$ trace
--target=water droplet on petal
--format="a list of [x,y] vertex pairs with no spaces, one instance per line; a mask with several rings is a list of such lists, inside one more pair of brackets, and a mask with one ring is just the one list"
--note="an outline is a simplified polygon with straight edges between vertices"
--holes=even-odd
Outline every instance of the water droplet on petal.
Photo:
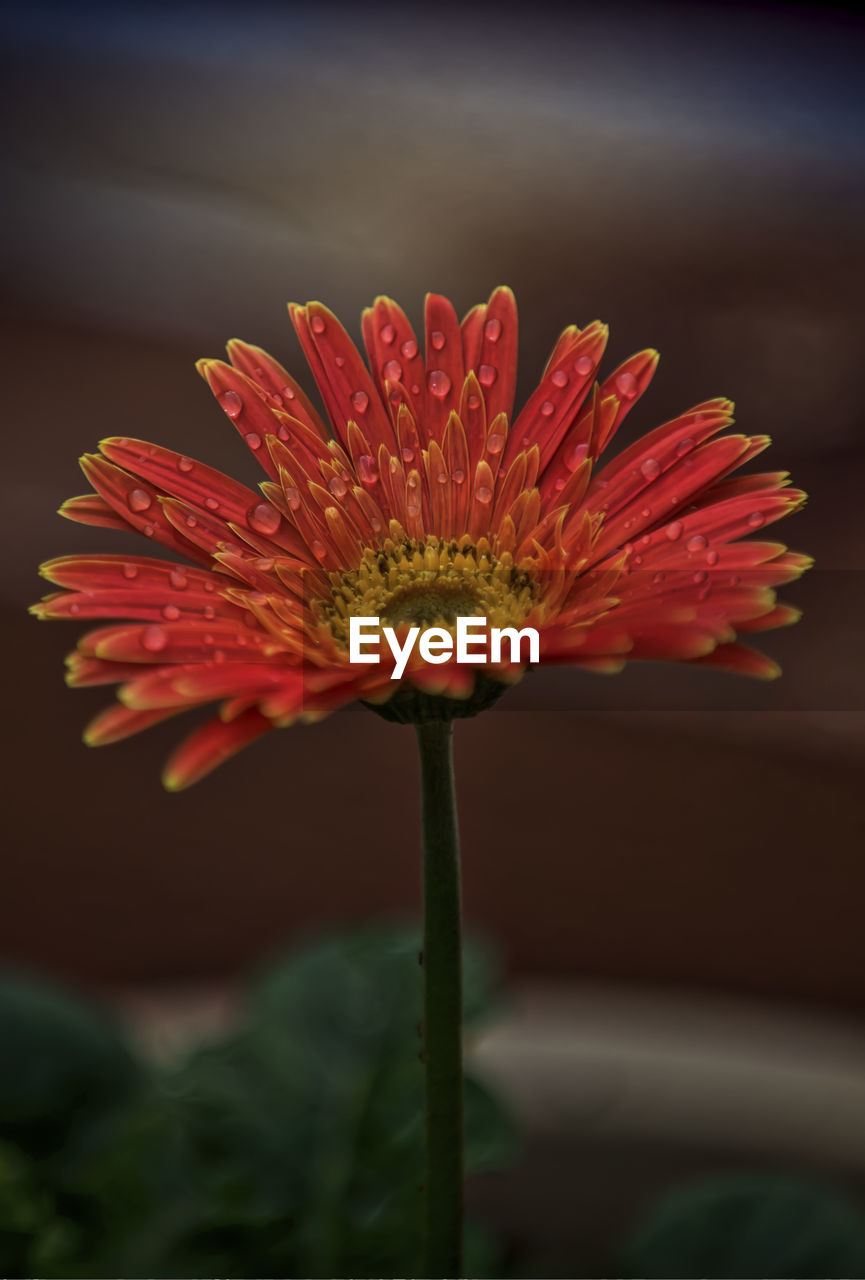
[[564,454],[564,461],[565,465],[570,471],[574,471],[586,457],[588,452],[588,444],[584,442],[569,447]]
[[275,393],[271,393],[271,398],[275,405],[281,408],[283,405],[283,399],[279,394]]
[[203,610],[203,616],[208,620],[213,620],[216,615],[215,607],[211,605],[206,605]]
[[133,580],[138,577],[139,570],[137,566],[129,564],[125,564],[122,569],[123,577],[128,580]]
[[694,446],[695,441],[691,438],[687,438],[680,441],[676,448],[677,455],[681,457],[688,453]]
[[74,603],[69,606],[69,610],[71,614],[76,615],[80,612],[80,604]]
[[249,447],[254,451],[258,450],[261,446],[262,442],[260,437],[256,432],[245,433],[244,438]]
[[387,323],[380,329],[380,335],[382,342],[386,345],[390,345],[394,342],[396,334],[395,328],[393,324]]
[[644,478],[649,481],[654,480],[660,474],[661,470],[660,464],[653,458],[647,458],[641,463],[640,470]]
[[203,643],[210,646],[215,644],[215,637],[210,633],[205,633],[202,638]]
[[482,485],[476,489],[475,494],[476,497],[479,502],[485,505],[490,503],[493,495],[490,486]]
[[477,410],[481,404],[481,397],[475,394],[472,394],[467,397],[467,408],[473,411]]
[[370,454],[359,455],[357,462],[357,469],[359,477],[364,484],[373,484],[377,479],[377,472],[373,458]]
[[491,455],[496,455],[502,452],[505,444],[505,438],[504,434],[499,433],[495,433],[490,435],[487,442],[487,450]]
[[311,328],[313,332],[320,335],[324,332],[326,327],[324,318],[317,314],[311,318]]
[[415,452],[413,448],[409,446],[406,446],[401,449],[401,455],[404,462],[410,463],[414,460]]
[[188,587],[188,578],[184,570],[180,567],[171,570],[169,577],[169,582],[174,589],[183,590]]
[[448,483],[449,478],[446,471],[440,471],[437,475],[437,481],[440,485],[444,485]]
[[296,399],[296,390],[292,387],[287,385],[282,388],[282,394],[283,398],[290,401]]
[[718,551],[713,549],[708,551],[706,557],[706,562],[711,566],[717,564],[719,557]]
[[649,507],[642,508],[640,513],[642,518],[646,519],[650,518],[651,514],[651,508]]
[[219,507],[219,503],[216,499],[212,497],[205,498],[205,505],[209,510],[213,511],[217,511]]
[[485,337],[490,341],[494,343],[498,341],[501,335],[502,329],[501,321],[497,318],[492,318],[485,323],[484,330]]
[[180,616],[180,610],[177,606],[169,604],[164,606],[162,610],[162,614],[165,619],[169,621],[176,621]]
[[633,374],[628,371],[624,371],[617,376],[615,380],[615,386],[617,394],[622,398],[628,400],[634,399],[638,392],[638,385],[636,379]]
[[693,575],[693,580],[695,584],[700,584],[706,581],[707,577],[707,574],[705,570],[698,570]]
[[216,587],[215,583],[209,579],[204,580],[204,590],[207,592],[212,593],[215,591]]
[[554,490],[559,493],[564,487],[566,482],[565,482],[564,478],[559,477],[554,483]]
[[273,506],[266,502],[262,502],[255,505],[248,514],[248,521],[251,527],[258,532],[270,536],[278,530],[281,522],[280,514]]
[[284,424],[280,424],[277,431],[278,438],[284,442],[288,440],[290,436],[290,434],[287,428]]
[[497,379],[498,373],[497,369],[493,366],[485,364],[479,367],[478,372],[478,378],[480,383],[484,386],[488,387],[493,385]]
[[301,505],[301,500],[299,492],[296,488],[289,487],[284,490],[287,503],[289,507],[292,511],[297,511]]
[[160,652],[167,646],[169,638],[167,633],[160,625],[153,625],[145,628],[141,634],[140,639],[141,646],[147,651],[153,653]]
[[335,363],[338,368],[343,368],[346,363],[346,358],[340,354],[335,357]]
[[127,502],[131,511],[139,513],[149,508],[152,503],[151,495],[146,491],[140,488],[135,488],[128,493]]
[[430,336],[431,345],[435,350],[439,351],[443,349],[446,343],[445,335],[440,331],[433,331]]
[[689,552],[696,552],[705,549],[708,544],[706,537],[700,534],[695,534],[687,540],[686,547]]
[[555,411],[555,404],[551,401],[547,400],[542,403],[540,407],[540,412],[543,416],[548,417],[552,415]]
[[347,491],[347,486],[343,480],[338,476],[334,476],[330,479],[328,487],[333,495],[340,499],[346,495]]
[[428,384],[431,393],[439,398],[443,398],[447,396],[451,388],[451,379],[447,373],[441,370],[431,370],[428,376]]
[[421,514],[421,503],[417,494],[408,494],[406,501],[406,511],[409,516],[416,517]]
[[325,559],[327,554],[327,550],[324,544],[318,540],[314,540],[311,545],[311,549],[316,558],[321,561]]
[[578,358],[574,364],[574,368],[577,373],[583,376],[587,375],[592,371],[594,364],[591,358],[585,355]]
[[243,403],[239,394],[233,390],[229,390],[219,395],[218,400],[225,413],[232,419],[236,419],[242,411]]
[[568,376],[566,372],[560,369],[552,373],[550,381],[551,380],[552,384],[560,388],[566,386],[568,382]]
[[401,344],[400,350],[405,359],[412,359],[418,354],[418,343],[413,339],[409,339]]
[[384,364],[382,371],[382,375],[386,381],[395,382],[401,381],[403,373],[402,367],[398,361],[394,360],[390,360]]
[[358,412],[365,412],[369,403],[369,395],[365,392],[360,390],[353,393],[351,397],[351,403]]
[[683,528],[682,521],[674,521],[667,525],[665,532],[667,537],[671,541],[676,541],[681,535]]
[[763,513],[756,511],[748,517],[748,524],[753,528],[757,528],[763,525],[765,521]]
[[187,473],[193,470],[194,464],[193,460],[187,457],[183,456],[178,459],[177,464],[178,470],[184,473]]
[[653,575],[652,582],[654,585],[658,585],[664,581],[665,575],[661,570]]
[[452,474],[452,477],[455,484],[460,485],[464,482],[465,474],[462,469],[455,469]]

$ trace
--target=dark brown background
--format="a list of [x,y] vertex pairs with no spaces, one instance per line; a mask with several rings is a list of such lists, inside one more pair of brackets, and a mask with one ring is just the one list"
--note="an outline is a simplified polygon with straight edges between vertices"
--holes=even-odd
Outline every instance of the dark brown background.
[[159,789],[158,766],[183,728],[179,721],[98,753],[80,746],[80,729],[107,693],[66,691],[61,666],[76,629],[33,622],[23,608],[42,592],[35,565],[51,554],[132,546],[131,539],[62,523],[54,509],[84,486],[74,459],[108,433],[149,437],[252,480],[252,464],[191,366],[235,334],[269,347],[296,372],[303,364],[282,305],[316,296],[334,307],[356,335],[360,309],[379,291],[395,294],[417,322],[425,289],[448,293],[462,311],[503,281],[515,287],[522,317],[521,390],[525,394],[562,326],[599,316],[612,322],[611,361],[653,344],[664,358],[627,438],[709,395],[735,397],[741,430],[774,435],[768,466],[789,468],[813,498],[779,533],[817,558],[819,568],[784,594],[807,611],[799,627],[767,639],[786,676],[768,687],[690,670],[636,665],[616,679],[537,672],[490,713],[457,729],[467,919],[497,939],[513,971],[661,980],[861,1008],[865,1004],[862,625],[862,283],[861,29],[842,11],[661,6],[516,10],[225,8],[179,4],[169,10],[36,5],[12,19],[3,77],[9,133],[4,412],[6,711],[5,793],[9,814],[0,919],[5,959],[96,983],[226,977],[296,935],[375,913],[417,910],[417,783],[411,736],[356,707],[316,727],[276,733],[190,792],[169,798]]

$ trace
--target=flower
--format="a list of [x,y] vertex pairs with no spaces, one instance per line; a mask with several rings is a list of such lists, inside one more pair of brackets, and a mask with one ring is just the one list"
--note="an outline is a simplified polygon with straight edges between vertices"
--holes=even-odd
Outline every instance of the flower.
[[80,463],[96,493],[67,500],[60,513],[81,523],[135,531],[175,554],[177,561],[118,555],[67,555],[42,565],[41,574],[62,589],[33,607],[39,618],[125,619],[86,634],[68,660],[70,686],[120,683],[119,701],[89,724],[84,739],[93,746],[119,740],[186,709],[221,700],[220,712],[184,742],[169,761],[164,778],[169,789],[184,787],[271,728],[314,719],[359,698],[396,720],[472,714],[525,672],[525,663],[504,660],[482,671],[453,660],[432,667],[414,653],[399,682],[384,657],[377,667],[349,662],[348,627],[351,616],[374,616],[407,630],[411,623],[452,629],[458,616],[483,615],[491,625],[537,628],[542,662],[614,672],[628,659],[672,659],[769,678],[778,667],[737,637],[794,621],[799,612],[776,602],[772,587],[797,577],[811,562],[774,541],[743,539],[798,508],[805,497],[779,472],[728,478],[768,445],[768,437],[725,433],[734,406],[724,398],[706,401],[640,439],[601,467],[597,463],[655,372],[658,352],[645,350],[596,382],[609,331],[599,321],[561,333],[538,385],[516,417],[512,416],[517,364],[517,313],[512,291],[501,287],[460,322],[447,298],[427,296],[425,353],[400,307],[382,296],[362,316],[369,369],[335,316],[318,302],[289,309],[329,418],[331,431],[297,383],[265,351],[237,340],[228,343],[229,363],[203,359],[197,368],[268,477],[256,492],[211,468],[163,447],[119,436],[107,439]]

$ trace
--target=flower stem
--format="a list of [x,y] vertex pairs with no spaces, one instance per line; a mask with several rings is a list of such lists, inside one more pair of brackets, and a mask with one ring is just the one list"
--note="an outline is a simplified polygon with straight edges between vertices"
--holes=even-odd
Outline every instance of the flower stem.
[[426,1135],[425,1222],[425,1278],[461,1277],[464,1145],[463,1126],[461,923],[459,850],[454,785],[451,723],[439,719],[416,725],[421,760],[424,887],[424,1044]]

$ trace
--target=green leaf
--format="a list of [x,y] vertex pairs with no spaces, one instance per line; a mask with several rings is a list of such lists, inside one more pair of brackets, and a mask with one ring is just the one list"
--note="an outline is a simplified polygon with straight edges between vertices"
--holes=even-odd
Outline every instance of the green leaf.
[[788,1280],[833,1280],[837,1277],[865,1277],[865,1217],[853,1206],[829,1188],[806,1181],[768,1177],[718,1179],[671,1193],[656,1207],[624,1255],[622,1275],[652,1279],[656,1277],[683,1278],[704,1277],[708,1280],[746,1280],[750,1277],[781,1278]]

